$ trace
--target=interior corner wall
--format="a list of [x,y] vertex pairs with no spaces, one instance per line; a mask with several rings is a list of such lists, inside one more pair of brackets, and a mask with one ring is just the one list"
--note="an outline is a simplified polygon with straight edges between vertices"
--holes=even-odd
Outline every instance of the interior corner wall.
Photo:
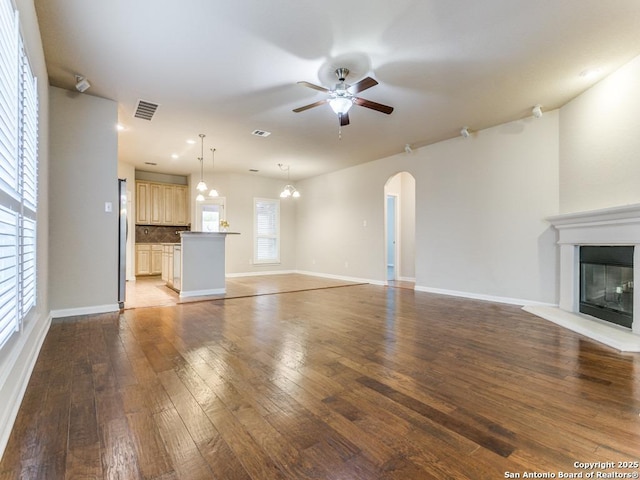
[[557,303],[557,257],[555,233],[543,219],[558,212],[558,111],[550,111],[539,119],[528,118],[477,132],[467,139],[460,137],[383,159],[305,180],[299,184],[302,196],[299,200],[297,214],[298,242],[298,270],[319,274],[356,278],[381,283],[385,282],[384,221],[384,186],[388,178],[401,171],[409,172],[415,179],[416,211],[415,255],[416,269],[416,288],[446,293],[522,302]]
[[[117,102],[85,94],[50,87],[50,208],[50,251],[55,253],[50,257],[49,277],[51,309],[56,317],[117,310],[118,234],[117,133],[115,127],[117,123]],[[107,202],[111,203],[112,212],[105,212]]]
[[631,61],[564,106],[560,110],[560,213],[567,213],[640,203],[640,163],[637,156],[640,151],[640,82],[640,56]]

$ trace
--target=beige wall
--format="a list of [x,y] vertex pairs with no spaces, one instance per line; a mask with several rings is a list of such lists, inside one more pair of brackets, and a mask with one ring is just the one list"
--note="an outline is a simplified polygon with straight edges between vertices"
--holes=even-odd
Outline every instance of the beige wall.
[[[226,273],[231,275],[244,274],[254,274],[283,271],[293,271],[296,267],[296,205],[299,199],[281,199],[280,208],[281,263],[277,264],[253,265],[253,202],[254,198],[280,199],[279,195],[284,185],[284,181],[250,175],[220,173],[215,175],[212,179],[204,178],[209,186],[215,186],[220,196],[225,198],[226,208],[226,218],[230,225],[230,230],[241,234],[227,236],[226,251]],[[190,202],[192,227],[195,228],[196,194],[195,186],[197,182],[192,177]]]
[[556,303],[556,256],[555,235],[543,218],[558,212],[558,111],[552,111],[537,119],[529,118],[478,132],[468,139],[460,137],[416,150],[410,155],[401,154],[306,180],[298,185],[304,194],[299,200],[297,215],[299,270],[362,279],[383,284],[385,279],[384,224],[384,186],[388,178],[401,171],[409,172],[416,181],[416,229],[415,240],[416,284],[419,289],[513,301]]
[[560,212],[565,213],[640,203],[640,114],[640,57],[637,57],[581,95],[562,107],[560,118]]
[[[49,293],[52,312],[61,316],[117,310],[118,223],[117,118],[117,102],[50,86],[51,132],[50,154],[51,158],[50,191],[50,250],[56,253],[50,259]],[[105,202],[112,202],[112,213],[105,212]]]

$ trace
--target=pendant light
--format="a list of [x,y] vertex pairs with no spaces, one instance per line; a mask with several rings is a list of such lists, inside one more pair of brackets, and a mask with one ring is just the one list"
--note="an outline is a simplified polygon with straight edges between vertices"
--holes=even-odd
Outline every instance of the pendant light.
[[204,197],[202,193],[207,190],[207,186],[203,178],[203,168],[204,170],[203,161],[204,161],[203,154],[203,145],[205,134],[198,134],[201,139],[201,155],[198,159],[200,162],[201,176],[200,181],[195,188],[200,192],[196,197],[196,201],[204,201]]
[[287,184],[284,188],[280,195],[281,198],[286,198],[290,197],[299,198],[300,194],[294,186],[290,184],[290,166],[288,165],[286,166],[282,164],[278,164],[281,170],[287,170]]
[[[209,193],[209,197],[218,197],[219,195],[217,191],[213,186]],[[213,170],[215,167],[215,148],[211,148],[212,154],[212,164]]]

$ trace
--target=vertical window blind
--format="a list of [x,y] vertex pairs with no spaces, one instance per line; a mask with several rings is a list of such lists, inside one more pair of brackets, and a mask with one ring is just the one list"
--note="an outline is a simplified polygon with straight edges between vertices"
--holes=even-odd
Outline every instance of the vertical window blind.
[[10,0],[0,0],[0,348],[4,346],[13,333],[19,330],[25,318],[36,302],[36,234],[38,143],[38,110],[37,81],[32,72],[19,31],[18,13],[14,11]]
[[279,214],[279,200],[265,199],[255,198],[254,203],[254,263],[280,263]]

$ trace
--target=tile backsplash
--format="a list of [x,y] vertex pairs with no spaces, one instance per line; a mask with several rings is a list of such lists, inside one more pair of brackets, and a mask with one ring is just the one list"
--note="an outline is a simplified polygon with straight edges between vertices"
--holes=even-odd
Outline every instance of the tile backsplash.
[[142,225],[135,225],[135,243],[180,243],[180,238],[179,231],[189,231],[191,227],[185,226],[164,226]]

